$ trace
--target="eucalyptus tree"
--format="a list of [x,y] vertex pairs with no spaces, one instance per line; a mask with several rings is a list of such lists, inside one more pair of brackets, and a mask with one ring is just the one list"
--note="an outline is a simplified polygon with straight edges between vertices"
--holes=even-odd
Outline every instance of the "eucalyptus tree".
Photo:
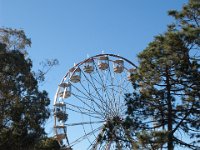
[[35,74],[32,70],[32,61],[28,57],[26,52],[26,48],[31,45],[31,41],[27,38],[23,30],[5,29],[5,28],[0,30],[0,149],[20,150],[27,149],[33,149],[35,145],[40,139],[44,137],[45,133],[44,126],[45,121],[49,118],[50,112],[48,106],[50,104],[50,100],[46,91],[39,90],[37,77],[36,79]]

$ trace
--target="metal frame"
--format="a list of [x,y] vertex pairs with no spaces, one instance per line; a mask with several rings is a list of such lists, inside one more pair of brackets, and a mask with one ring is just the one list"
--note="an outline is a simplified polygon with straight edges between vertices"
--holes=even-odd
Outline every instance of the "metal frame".
[[[127,59],[123,57],[117,55],[111,54],[100,54],[84,60],[75,65],[73,68],[81,68],[81,77],[80,82],[75,83],[71,83],[71,97],[67,98],[66,100],[60,99],[66,103],[67,111],[68,115],[69,113],[69,121],[65,124],[66,128],[63,128],[63,132],[65,136],[66,141],[63,143],[59,140],[60,145],[65,144],[66,147],[74,147],[78,144],[84,141],[85,145],[87,143],[88,147],[85,149],[90,149],[94,150],[99,149],[104,149],[109,150],[114,149],[114,145],[118,145],[119,143],[113,145],[114,141],[101,142],[97,141],[97,136],[105,134],[103,129],[107,121],[108,120],[118,116],[123,119],[126,110],[123,95],[124,94],[132,91],[130,90],[132,86],[130,81],[127,80],[127,73],[129,69],[133,68],[137,68],[137,66]],[[98,61],[101,56],[109,56],[109,67],[105,70],[100,70],[98,66]],[[111,63],[119,59],[124,61],[124,69],[122,73],[115,73],[113,69],[113,65]],[[94,71],[90,73],[84,72],[83,67],[85,62],[91,59],[95,60],[94,61]],[[70,130],[70,127],[75,128],[80,126],[80,131],[73,131],[76,132],[80,132],[80,137],[76,137],[71,141],[70,135],[67,133],[66,129]],[[61,81],[60,85],[65,82],[70,82],[70,75],[74,74],[68,71]],[[59,96],[59,86],[54,99],[54,105],[60,100]],[[57,122],[56,116],[54,116],[54,126],[56,126],[60,123]],[[70,114],[73,117],[77,117],[77,119],[74,118],[70,118]],[[74,123],[73,120],[78,120]]]

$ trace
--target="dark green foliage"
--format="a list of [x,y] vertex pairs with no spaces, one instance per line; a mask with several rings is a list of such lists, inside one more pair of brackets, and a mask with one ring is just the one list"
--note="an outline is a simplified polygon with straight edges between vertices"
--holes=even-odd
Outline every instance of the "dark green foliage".
[[[200,1],[190,0],[188,4],[184,6],[180,12],[175,10],[168,12],[177,20],[176,24],[169,25],[168,31],[165,34],[155,37],[154,41],[150,43],[146,49],[138,55],[140,62],[137,75],[134,75],[133,86],[135,88],[135,92],[131,95],[127,96],[126,100],[127,102],[129,118],[136,121],[140,120],[140,134],[137,134],[138,142],[140,146],[151,149],[165,148],[172,150],[177,145],[192,149],[196,149],[200,148],[200,100],[200,25]],[[187,135],[185,138],[180,138],[181,134]]]
[[60,150],[60,146],[56,140],[52,138],[44,138],[40,140],[36,145],[34,149],[35,150]]
[[30,46],[30,40],[26,38],[26,37],[23,31],[14,30],[10,29],[1,29],[0,52],[0,149],[17,150],[29,150],[33,149],[35,144],[38,143],[38,140],[45,135],[44,126],[45,121],[49,118],[50,113],[48,107],[50,100],[46,91],[39,91],[38,86],[38,82],[35,77],[33,72],[31,70],[32,66],[32,62],[27,56],[25,50],[26,46]]

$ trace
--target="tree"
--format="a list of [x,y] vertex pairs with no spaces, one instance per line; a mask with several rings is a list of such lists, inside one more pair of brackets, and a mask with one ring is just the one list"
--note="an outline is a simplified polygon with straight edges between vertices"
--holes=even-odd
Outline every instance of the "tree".
[[60,146],[56,140],[52,138],[42,138],[44,139],[40,139],[39,142],[35,145],[34,150],[60,150]]
[[[200,85],[200,54],[199,56],[200,44],[200,1],[194,0],[190,0],[188,4],[184,6],[181,11],[170,11],[169,14],[176,18],[177,23],[169,25],[168,31],[165,34],[155,37],[154,41],[149,44],[147,48],[138,55],[140,63],[137,73],[133,75],[133,79],[132,80],[135,91],[131,96],[129,95],[126,99],[127,101],[128,113],[133,121],[140,117],[140,124],[143,128],[138,135],[138,140],[144,145],[151,149],[165,148],[166,146],[168,150],[173,150],[176,145],[178,145],[189,148],[194,149],[200,148],[199,144],[200,132]],[[186,139],[180,138],[181,134],[187,135]]]
[[38,87],[38,81],[35,76],[35,73],[31,70],[32,66],[31,60],[27,56],[26,47],[31,45],[30,39],[27,38],[22,30],[4,29],[0,29],[0,94],[0,149],[20,150],[24,150],[33,149],[35,144],[45,135],[44,126],[45,121],[49,118],[50,112],[47,106],[50,104],[50,100],[46,91],[40,91]]

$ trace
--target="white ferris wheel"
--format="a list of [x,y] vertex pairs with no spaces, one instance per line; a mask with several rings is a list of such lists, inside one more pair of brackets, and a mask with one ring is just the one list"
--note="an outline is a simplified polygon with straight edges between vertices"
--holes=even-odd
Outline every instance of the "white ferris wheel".
[[[58,87],[54,101],[54,137],[60,144],[63,150],[122,150],[124,141],[120,140],[117,135],[127,136],[127,139],[131,140],[127,129],[124,129],[122,124],[126,116],[125,94],[134,91],[130,80],[132,75],[136,70],[136,66],[130,61],[125,58],[112,54],[100,54],[82,61],[75,65],[66,73]],[[125,149],[134,149],[130,147]]]

